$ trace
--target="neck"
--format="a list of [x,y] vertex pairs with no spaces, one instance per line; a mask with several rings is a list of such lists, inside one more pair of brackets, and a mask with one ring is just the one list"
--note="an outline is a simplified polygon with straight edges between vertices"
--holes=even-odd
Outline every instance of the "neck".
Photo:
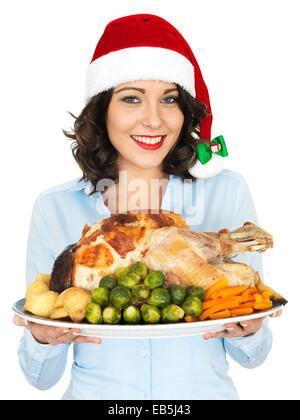
[[166,174],[159,168],[154,168],[146,169],[119,165],[119,182],[115,184],[113,188],[109,188],[105,194],[104,201],[112,214],[125,213],[128,211],[133,211],[144,210],[158,212],[161,206],[162,200],[170,178],[170,175]]
[[150,184],[152,179],[158,179],[160,180],[164,178],[169,178],[169,175],[164,173],[161,167],[149,168],[141,168],[131,165],[126,162],[126,165],[120,161],[119,162],[118,166],[119,172],[122,171],[122,173],[126,173],[128,183],[133,180],[136,179],[142,179],[146,181],[146,182]]

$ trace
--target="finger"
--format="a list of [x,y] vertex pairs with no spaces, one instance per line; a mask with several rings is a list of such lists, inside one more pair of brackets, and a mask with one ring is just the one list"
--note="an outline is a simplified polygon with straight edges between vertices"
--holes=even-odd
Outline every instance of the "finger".
[[26,326],[26,321],[22,318],[17,315],[14,315],[13,319],[13,323],[17,326],[24,326],[22,327]]
[[281,309],[276,312],[268,316],[273,317],[278,317],[282,315],[282,310]]
[[43,326],[45,325],[35,323],[28,321],[27,320],[26,327],[30,332],[31,332],[34,337],[46,337],[47,335],[46,333],[47,327]]
[[244,332],[244,336],[245,336],[256,333],[262,326],[263,320],[266,318],[264,317],[262,318],[260,318],[252,320],[248,320],[241,322],[240,323],[241,327],[242,327]]
[[241,324],[237,323],[231,323],[229,324],[225,324],[226,330],[228,333],[230,338],[237,337],[242,337],[247,334],[246,333],[243,326]]
[[45,327],[44,325],[34,323],[27,320],[25,320],[25,327],[31,334],[36,341],[42,344],[48,344],[48,342],[44,333]]
[[89,343],[98,344],[102,344],[102,341],[100,337],[91,337],[83,336],[77,335],[79,336],[73,337],[72,342],[72,343],[76,344]]
[[62,327],[51,327],[51,326],[47,328],[46,333],[49,338],[53,340],[56,340],[66,335],[73,337],[72,333],[80,333],[80,329],[72,328],[70,329]]
[[207,333],[203,335],[204,340],[208,340],[214,338],[223,338],[227,336],[229,334],[226,331],[226,330],[223,331],[215,333]]
[[226,330],[220,332],[214,333],[208,333],[203,336],[204,339],[217,338],[221,337],[225,338],[244,337],[252,334],[258,331],[261,328],[263,320],[267,317],[262,317],[264,318],[260,318],[253,320],[247,320],[242,322],[238,324],[232,323],[225,324]]
[[74,337],[78,335],[80,332],[80,330],[78,329],[67,329],[63,330],[63,334],[59,336],[58,336],[53,340],[55,340],[57,344],[66,344],[70,342],[73,342]]
[[72,342],[73,337],[74,339],[74,334],[76,334],[80,333],[80,329],[66,329],[62,327],[49,327],[48,331],[47,332],[47,339],[50,345],[57,346],[55,345],[62,344],[68,344],[66,343]]
[[231,325],[227,328],[225,330],[214,333],[207,333],[203,335],[203,338],[206,340],[213,338],[233,338],[234,336],[237,337],[239,332],[242,333],[242,328],[237,326],[236,324],[229,324]]
[[[27,328],[31,333],[36,340],[37,341],[45,344],[49,344],[55,347],[57,344],[70,342],[73,336],[73,335],[66,337],[67,333],[69,333],[69,330],[62,327],[57,327],[47,326],[30,322],[28,322]],[[73,329],[73,331],[79,332],[81,330]]]

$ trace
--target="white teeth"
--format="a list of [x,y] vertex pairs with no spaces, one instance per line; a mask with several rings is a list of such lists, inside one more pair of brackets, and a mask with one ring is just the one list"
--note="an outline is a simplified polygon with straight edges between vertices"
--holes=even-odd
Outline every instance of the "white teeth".
[[163,136],[152,138],[143,137],[137,136],[133,136],[131,137],[140,142],[142,142],[148,144],[154,144],[159,143],[162,139]]

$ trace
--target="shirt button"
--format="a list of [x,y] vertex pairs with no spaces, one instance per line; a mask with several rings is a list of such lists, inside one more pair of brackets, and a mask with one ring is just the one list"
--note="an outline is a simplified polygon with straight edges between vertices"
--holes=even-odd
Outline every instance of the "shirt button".
[[146,357],[147,355],[147,350],[143,350],[142,353],[142,357]]

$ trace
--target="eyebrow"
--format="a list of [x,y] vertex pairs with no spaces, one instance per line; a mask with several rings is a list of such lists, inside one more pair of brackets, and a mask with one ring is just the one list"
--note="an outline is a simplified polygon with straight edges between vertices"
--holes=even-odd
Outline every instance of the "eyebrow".
[[[142,93],[145,93],[145,89],[133,87],[125,87],[118,90],[119,91],[113,92],[116,94],[124,90],[136,90]],[[178,89],[176,88],[172,88],[170,89],[166,89],[164,92],[164,94],[174,91],[178,91]]]

